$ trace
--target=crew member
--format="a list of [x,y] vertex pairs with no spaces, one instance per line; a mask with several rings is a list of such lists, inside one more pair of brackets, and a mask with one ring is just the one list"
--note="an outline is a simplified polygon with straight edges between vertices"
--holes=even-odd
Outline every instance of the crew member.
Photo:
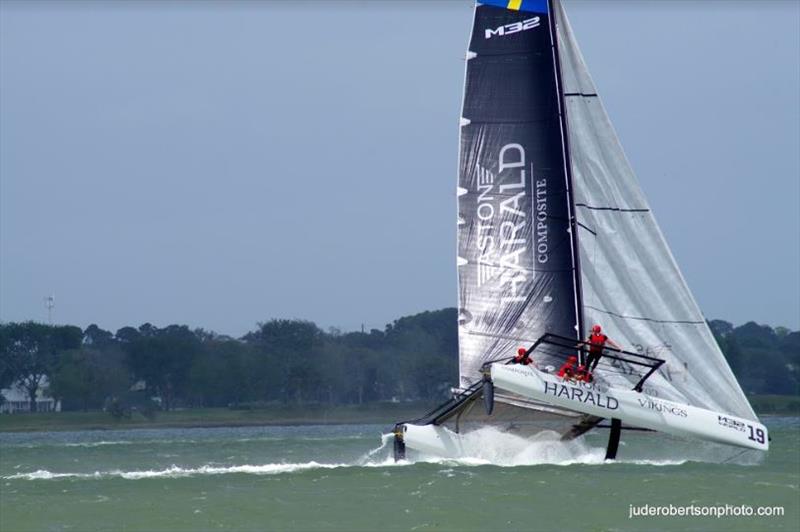
[[594,371],[599,362],[604,348],[607,344],[613,348],[621,350],[621,347],[603,333],[600,325],[596,324],[592,327],[592,330],[585,343],[589,345],[589,353],[586,366],[589,373],[590,372]]
[[514,358],[513,362],[517,364],[530,365],[533,361],[530,356],[526,356],[528,350],[524,347],[520,347],[517,352],[517,354]]
[[558,369],[557,376],[563,379],[572,379],[576,372],[577,356],[569,356],[566,362]]
[[590,384],[593,380],[592,372],[588,370],[586,366],[582,365],[579,365],[575,373],[575,381],[582,381]]

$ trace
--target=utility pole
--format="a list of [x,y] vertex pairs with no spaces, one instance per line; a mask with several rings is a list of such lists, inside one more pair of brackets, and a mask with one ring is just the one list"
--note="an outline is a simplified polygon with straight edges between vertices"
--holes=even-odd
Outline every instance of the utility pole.
[[52,294],[44,299],[45,305],[48,311],[48,324],[51,325],[53,324],[52,318],[53,310],[55,306],[55,296]]

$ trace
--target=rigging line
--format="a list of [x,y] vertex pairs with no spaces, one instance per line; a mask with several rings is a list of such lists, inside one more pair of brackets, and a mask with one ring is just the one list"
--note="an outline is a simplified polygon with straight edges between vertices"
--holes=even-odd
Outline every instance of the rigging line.
[[591,229],[587,226],[580,222],[577,222],[578,225],[584,229],[590,232],[592,235],[597,236],[597,232]]
[[730,461],[736,458],[749,451],[751,449],[745,449],[740,452],[730,457],[722,462],[722,464],[728,463]]
[[567,97],[578,97],[576,96],[585,97],[598,97],[598,93],[586,93],[576,92],[572,92],[570,93],[565,93],[564,96]]
[[576,203],[576,207],[581,207],[586,208],[592,210],[605,211],[628,212],[650,212],[650,209],[629,208],[607,207],[590,206],[590,205],[583,203]]
[[512,340],[526,342],[533,344],[537,340],[517,336],[507,335],[495,333],[486,333],[486,332],[470,330],[466,332],[469,335],[481,336],[490,338]]
[[705,324],[705,321],[677,320],[662,320],[644,317],[629,316],[620,314],[610,311],[589,305],[585,305],[585,306],[594,310],[600,312],[620,318],[624,319],[639,320],[665,324],[693,324],[698,325]]
[[[599,245],[599,238],[594,238],[591,243],[592,245],[592,260],[590,264],[590,268],[592,269],[592,273],[596,274],[596,270],[594,266],[596,264]],[[590,303],[599,304],[599,296],[594,289],[593,291],[592,289],[590,297]],[[593,236],[597,237],[597,233]]]

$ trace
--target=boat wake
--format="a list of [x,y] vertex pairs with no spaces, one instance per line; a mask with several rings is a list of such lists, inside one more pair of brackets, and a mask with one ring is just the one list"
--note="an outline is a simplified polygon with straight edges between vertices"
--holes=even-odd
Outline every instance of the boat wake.
[[3,443],[3,448],[12,448],[35,449],[55,447],[78,448],[84,448],[88,449],[111,446],[173,446],[177,444],[184,444],[189,445],[223,443],[228,445],[242,443],[280,443],[288,441],[298,442],[333,441],[347,441],[364,439],[365,435],[358,434],[354,435],[320,436],[295,436],[291,435],[275,436],[262,436],[231,439],[222,437],[218,438],[176,439],[106,440],[83,442],[71,442],[53,441],[32,443],[28,442],[18,443]]
[[4,480],[16,480],[20,479],[29,480],[76,479],[99,479],[120,478],[130,480],[135,480],[155,478],[176,478],[206,475],[234,474],[238,473],[262,475],[288,473],[316,469],[330,469],[349,466],[349,464],[326,464],[313,462],[253,465],[224,466],[212,466],[208,465],[195,468],[187,468],[174,466],[161,470],[124,471],[120,470],[98,471],[91,473],[56,473],[45,470],[39,470],[29,473],[20,473],[3,477]]
[[679,466],[690,462],[713,463],[734,463],[740,465],[757,465],[764,457],[757,451],[739,449],[710,442],[687,441],[663,435],[660,445],[654,446],[650,440],[646,445],[637,445],[638,434],[628,435],[629,441],[620,442],[624,457],[606,461],[606,447],[592,446],[585,437],[563,442],[558,432],[547,430],[530,437],[525,437],[500,430],[496,427],[486,426],[471,432],[457,435],[453,434],[453,438],[458,440],[462,452],[458,456],[436,457],[411,452],[412,462],[441,462],[465,465],[491,465],[505,467],[549,465],[601,465],[614,466],[620,464],[656,466]]
[[559,433],[554,431],[542,431],[531,437],[524,437],[507,432],[491,426],[487,426],[458,436],[462,452],[459,456],[438,457],[416,454],[416,462],[428,462],[470,466],[487,465],[506,467],[549,465],[569,466],[578,464],[591,465],[622,463],[663,466],[668,465],[680,465],[688,461],[684,459],[651,459],[606,461],[605,456],[605,448],[590,445],[582,438],[569,441],[562,441]]
[[[541,465],[545,464],[558,465],[587,464],[600,464],[605,462],[605,449],[590,446],[581,440],[561,441],[559,433],[552,431],[542,431],[531,437],[524,437],[506,432],[490,425],[459,436],[462,452],[461,456],[447,457],[445,461],[468,465],[493,465],[507,467]],[[420,457],[422,461],[439,461],[443,459],[424,455]]]
[[[31,472],[23,472],[0,477],[3,480],[40,480],[81,479],[92,480],[115,479],[135,480],[161,478],[180,478],[200,476],[235,474],[272,475],[299,473],[308,471],[347,468],[372,468],[405,467],[417,464],[434,464],[458,467],[495,466],[495,467],[595,465],[617,466],[627,464],[651,466],[679,466],[688,462],[720,462],[719,458],[712,460],[709,453],[718,453],[720,448],[703,450],[694,441],[694,452],[687,454],[687,450],[672,448],[661,456],[645,458],[632,458],[610,461],[605,460],[605,448],[590,445],[582,438],[570,441],[561,441],[558,433],[553,431],[542,431],[529,439],[488,426],[460,436],[463,452],[459,456],[439,457],[410,453],[407,459],[395,462],[392,455],[393,433],[381,435],[381,444],[354,461],[329,463],[313,461],[290,463],[277,463],[234,465],[205,465],[197,467],[183,467],[175,465],[162,469],[147,469],[126,471],[117,469],[104,471],[84,472],[55,472],[41,469]],[[736,460],[741,464],[746,464],[747,460]]]

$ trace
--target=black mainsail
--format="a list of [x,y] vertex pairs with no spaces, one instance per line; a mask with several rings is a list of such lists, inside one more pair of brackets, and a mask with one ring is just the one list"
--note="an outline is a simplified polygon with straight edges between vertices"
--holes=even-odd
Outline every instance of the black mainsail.
[[467,60],[465,89],[461,125],[460,162],[458,194],[458,243],[460,386],[467,387],[479,378],[479,369],[487,361],[509,356],[518,345],[529,344],[546,332],[577,338],[579,334],[580,296],[574,238],[567,158],[553,26],[547,0],[518,2],[486,2],[477,6]]

